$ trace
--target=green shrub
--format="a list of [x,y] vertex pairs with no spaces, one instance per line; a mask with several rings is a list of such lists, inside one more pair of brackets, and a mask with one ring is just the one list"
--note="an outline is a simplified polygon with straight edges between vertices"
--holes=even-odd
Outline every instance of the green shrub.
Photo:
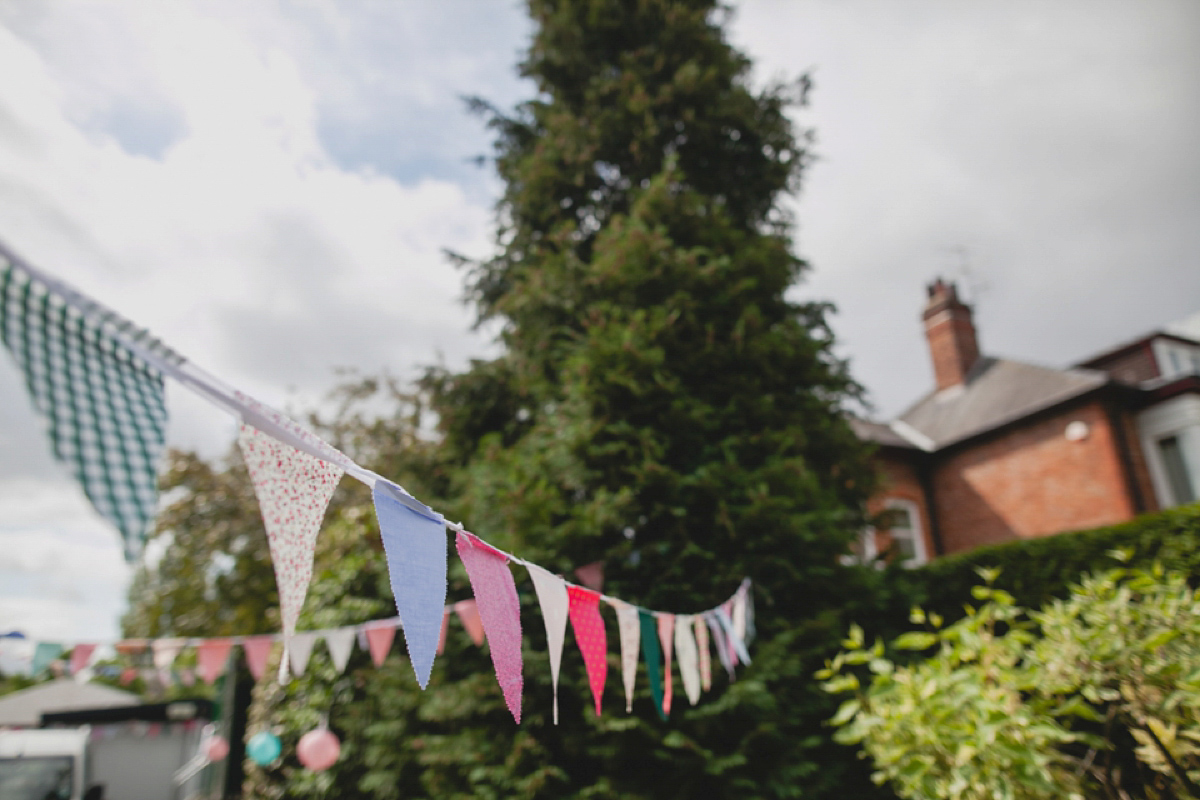
[[1009,592],[1021,606],[1038,607],[1053,599],[1067,597],[1070,587],[1086,573],[1108,569],[1114,565],[1108,552],[1118,549],[1132,554],[1128,566],[1134,568],[1160,563],[1165,569],[1187,575],[1194,585],[1200,578],[1200,503],[1163,512],[1143,515],[1118,525],[984,547],[935,560],[920,569],[892,571],[899,594],[912,597],[914,603],[953,620],[962,617],[964,604],[970,602],[972,587],[978,583],[977,568],[1000,569],[995,588]]

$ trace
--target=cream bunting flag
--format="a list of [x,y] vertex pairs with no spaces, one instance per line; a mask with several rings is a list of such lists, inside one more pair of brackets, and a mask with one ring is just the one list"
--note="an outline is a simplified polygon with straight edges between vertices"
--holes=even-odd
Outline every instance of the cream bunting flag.
[[640,652],[641,626],[637,607],[612,597],[608,602],[614,609],[617,616],[621,651],[623,684],[625,689],[627,713],[632,711],[632,702],[635,688],[637,668]]
[[324,637],[334,668],[339,674],[344,672],[354,646],[355,634],[355,628],[348,627],[324,631]]
[[291,669],[296,676],[302,676],[305,671],[319,635],[315,632],[294,633],[290,643],[289,652]]
[[694,620],[694,633],[697,645],[699,660],[699,668],[702,690],[707,691],[711,690],[711,655],[709,647],[709,633],[708,628],[702,615],[695,615]]
[[685,693],[690,704],[694,706],[698,702],[700,694],[700,677],[697,647],[693,631],[693,618],[689,615],[677,615],[675,623],[675,648],[679,670]]
[[558,725],[558,710],[557,687],[568,618],[569,601],[566,583],[561,578],[534,564],[526,564],[527,568],[534,585],[542,611],[547,637],[547,643],[553,691],[553,723]]

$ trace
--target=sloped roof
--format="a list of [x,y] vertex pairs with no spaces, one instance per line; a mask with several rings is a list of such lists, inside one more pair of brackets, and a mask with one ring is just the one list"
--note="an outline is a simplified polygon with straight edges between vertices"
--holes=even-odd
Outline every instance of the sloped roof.
[[940,448],[1030,415],[1101,387],[1110,381],[1106,373],[1087,369],[1054,369],[1006,359],[982,357],[971,370],[964,385],[930,393],[897,418],[927,437]]
[[94,683],[78,683],[68,677],[32,687],[0,697],[0,726],[23,727],[32,727],[40,724],[42,714],[48,712],[136,705],[141,702],[137,695]]
[[850,417],[849,421],[852,429],[859,439],[872,442],[882,446],[888,446],[909,449],[919,449],[915,444],[902,436],[894,430],[887,424],[855,417]]

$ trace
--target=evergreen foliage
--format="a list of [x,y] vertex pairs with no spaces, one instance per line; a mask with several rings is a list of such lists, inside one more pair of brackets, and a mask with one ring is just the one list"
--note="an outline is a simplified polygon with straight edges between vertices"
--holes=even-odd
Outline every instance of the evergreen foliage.
[[[877,795],[853,749],[834,744],[824,723],[836,705],[810,676],[834,651],[850,620],[879,614],[885,587],[877,573],[837,563],[864,524],[862,508],[874,476],[843,412],[859,391],[834,353],[827,305],[794,299],[806,265],[794,256],[784,201],[809,157],[807,136],[796,137],[786,111],[804,100],[804,81],[753,88],[749,61],[724,38],[724,10],[712,0],[529,0],[536,30],[520,72],[537,86],[537,96],[508,114],[475,100],[497,134],[496,165],[506,188],[497,210],[499,248],[494,259],[464,263],[480,319],[499,328],[503,355],[458,373],[433,369],[388,420],[342,417],[338,443],[354,456],[497,545],[566,575],[585,564],[603,563],[606,592],[649,607],[688,614],[728,598],[745,575],[754,581],[759,636],[738,681],[717,683],[694,709],[680,696],[668,722],[657,719],[642,670],[632,716],[623,713],[614,615],[605,609],[611,662],[603,717],[593,715],[582,660],[569,633],[559,690],[561,725],[552,725],[546,639],[531,584],[516,567],[525,627],[525,701],[521,727],[508,716],[486,652],[467,642],[455,623],[426,693],[419,692],[400,644],[381,670],[359,651],[344,676],[335,676],[321,647],[306,674],[283,689],[266,681],[257,688],[249,734],[270,726],[285,738],[281,764],[250,771],[249,795],[257,797],[685,798],[868,797]],[[343,486],[329,513],[301,629],[350,624],[390,614],[393,607],[368,496]],[[342,760],[326,774],[306,774],[293,762],[294,742],[324,715],[344,743]],[[464,571],[451,559],[450,600],[471,597]],[[436,442],[422,435],[420,413],[427,405],[437,416]]]

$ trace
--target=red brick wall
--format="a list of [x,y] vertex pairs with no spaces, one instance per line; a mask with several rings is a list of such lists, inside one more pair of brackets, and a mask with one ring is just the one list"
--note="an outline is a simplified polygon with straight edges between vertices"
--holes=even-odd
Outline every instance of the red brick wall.
[[[1131,518],[1135,512],[1127,489],[1112,430],[1101,403],[1092,400],[1051,416],[1019,425],[938,458],[932,475],[934,501],[940,524],[940,534],[947,553],[1018,538],[1027,538],[1115,523]],[[1089,426],[1089,435],[1081,441],[1070,441],[1063,435],[1067,424],[1078,419]]]
[[[883,449],[877,453],[875,460],[881,476],[881,488],[868,503],[868,512],[875,515],[885,509],[887,500],[892,498],[910,501],[917,506],[926,553],[931,559],[937,555],[931,535],[930,518],[925,496],[912,457],[921,454]],[[877,549],[882,553],[890,544],[890,537],[884,533],[877,536]]]

